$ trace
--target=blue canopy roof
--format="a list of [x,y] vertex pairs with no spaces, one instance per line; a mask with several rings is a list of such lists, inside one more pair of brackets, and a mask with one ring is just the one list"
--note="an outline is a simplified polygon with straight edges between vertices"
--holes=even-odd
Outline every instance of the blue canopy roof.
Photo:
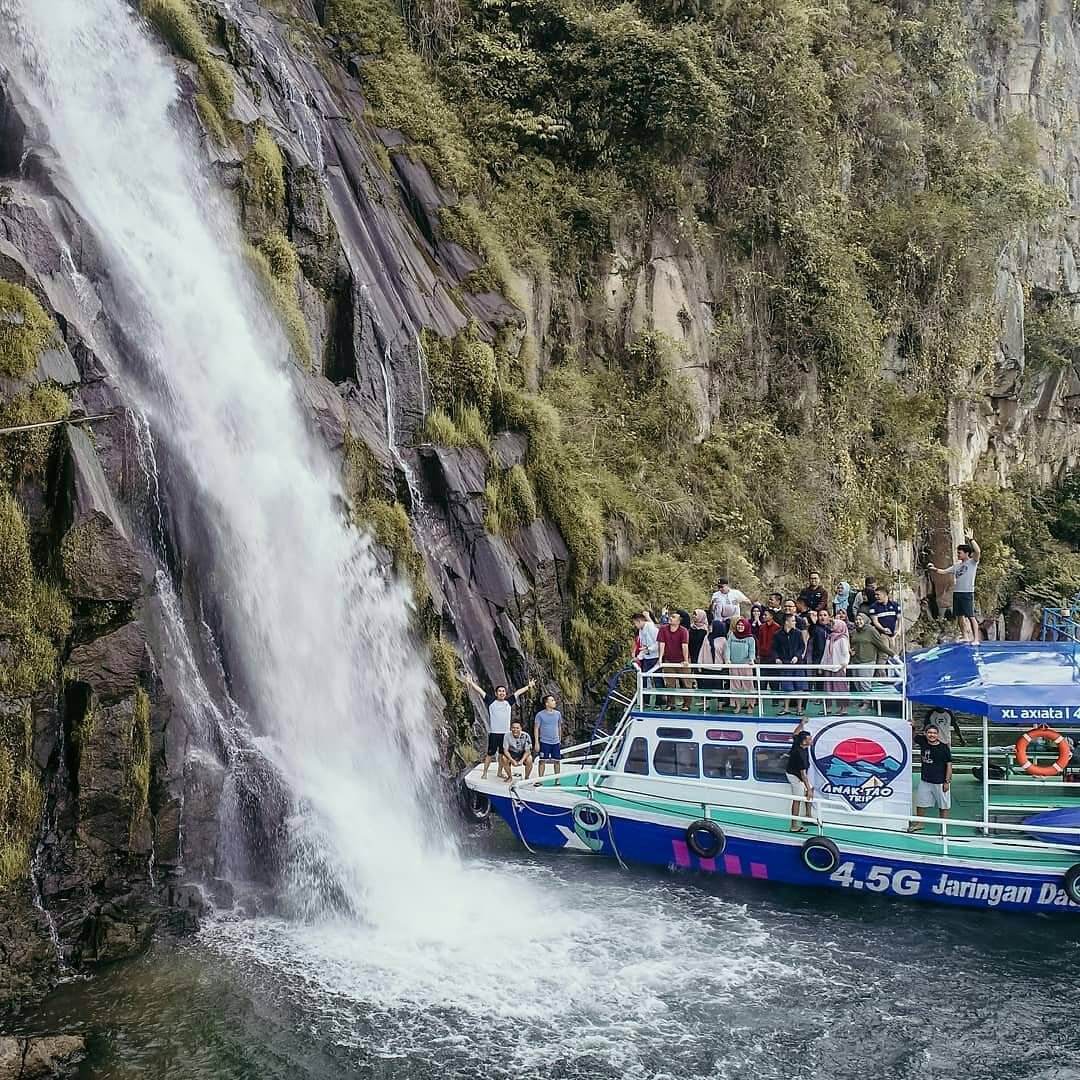
[[960,643],[944,645],[913,652],[907,656],[907,692],[911,701],[989,717],[990,721],[1028,726],[1070,721],[1080,724],[1080,646],[1071,642],[986,642],[978,646]]

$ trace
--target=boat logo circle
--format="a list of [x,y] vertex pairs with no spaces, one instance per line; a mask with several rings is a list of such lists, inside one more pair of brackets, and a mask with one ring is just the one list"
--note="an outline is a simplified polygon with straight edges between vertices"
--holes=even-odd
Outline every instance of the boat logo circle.
[[903,773],[908,763],[909,752],[903,741],[887,726],[863,719],[852,719],[829,724],[814,736],[811,748],[813,764],[823,780],[819,789],[823,795],[842,796],[854,809],[861,810],[880,798],[889,798],[893,793],[892,782]]

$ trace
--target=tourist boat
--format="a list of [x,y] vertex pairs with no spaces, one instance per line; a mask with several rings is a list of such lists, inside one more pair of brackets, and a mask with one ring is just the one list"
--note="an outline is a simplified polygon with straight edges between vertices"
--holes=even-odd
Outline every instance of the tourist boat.
[[[886,669],[850,667],[844,679],[807,669],[782,697],[802,704],[808,717],[813,802],[796,816],[806,833],[792,832],[792,797],[784,771],[795,725],[793,716],[777,716],[780,694],[773,680],[792,679],[793,668],[757,667],[749,689],[732,690],[725,666],[696,668],[695,689],[664,688],[661,679],[627,667],[614,678],[591,742],[565,752],[560,773],[498,779],[494,764],[486,781],[478,764],[462,780],[477,816],[492,806],[527,848],[547,848],[687,870],[989,908],[1044,912],[1080,911],[1080,753],[1073,769],[1071,737],[1080,733],[1080,645],[1071,641],[955,643],[918,651]],[[942,727],[953,754],[952,811],[948,820],[914,817],[911,802],[921,766],[912,735],[929,716]],[[622,713],[610,733],[604,731],[605,718]]]

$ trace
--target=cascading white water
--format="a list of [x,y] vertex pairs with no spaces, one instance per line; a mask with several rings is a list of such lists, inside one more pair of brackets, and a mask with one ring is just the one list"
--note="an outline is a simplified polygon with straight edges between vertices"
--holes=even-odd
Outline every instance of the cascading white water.
[[408,632],[408,591],[381,576],[368,544],[340,519],[337,470],[310,434],[295,395],[285,341],[249,278],[233,218],[195,162],[202,156],[177,128],[175,72],[123,0],[0,0],[5,25],[0,58],[39,115],[62,165],[61,186],[95,233],[108,261],[139,369],[116,373],[191,482],[190,498],[200,507],[211,549],[199,562],[210,567],[231,659],[250,700],[251,719],[267,755],[280,768],[297,802],[292,822],[296,903],[317,910],[325,893],[334,893],[375,923],[400,916],[403,900],[421,893],[426,860],[447,856],[448,846],[427,799],[435,758],[425,666]]
[[[324,920],[317,925],[266,918],[225,921],[207,928],[208,942],[238,966],[237,986],[267,970],[289,1003],[289,1024],[310,1023],[319,1038],[346,1048],[363,1042],[379,1062],[418,1060],[418,1071],[400,1075],[695,1077],[723,1075],[708,1042],[717,1003],[764,994],[796,977],[802,994],[811,975],[770,958],[769,931],[735,906],[657,881],[612,878],[614,867],[563,880],[536,864],[526,868],[459,860],[426,796],[434,757],[424,666],[407,634],[407,592],[380,576],[367,544],[348,529],[334,509],[339,493],[335,467],[310,437],[294,395],[286,344],[248,278],[232,218],[195,164],[201,155],[175,127],[173,70],[123,0],[0,0],[0,57],[40,115],[64,173],[55,179],[97,235],[122,312],[132,367],[116,372],[202,512],[210,550],[199,557],[222,611],[228,656],[264,751],[280,768],[295,798],[293,881],[297,905],[325,913],[324,896],[342,895],[360,919]],[[205,690],[185,639],[171,583],[162,581],[163,644],[173,680],[188,681],[188,709],[211,725],[228,726]]]

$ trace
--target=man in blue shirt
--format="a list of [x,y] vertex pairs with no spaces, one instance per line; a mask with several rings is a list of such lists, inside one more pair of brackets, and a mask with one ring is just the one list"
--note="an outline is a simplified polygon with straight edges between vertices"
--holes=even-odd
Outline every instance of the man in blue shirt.
[[868,614],[873,625],[885,636],[891,640],[896,638],[899,632],[900,606],[896,601],[890,599],[889,590],[884,586],[877,586],[875,593],[875,602],[870,606]]
[[557,776],[561,771],[561,732],[562,714],[556,707],[556,698],[549,694],[544,699],[544,709],[535,714],[534,727],[534,739],[539,748],[538,775],[543,778],[545,770],[545,762],[549,760],[553,762],[554,771]]

